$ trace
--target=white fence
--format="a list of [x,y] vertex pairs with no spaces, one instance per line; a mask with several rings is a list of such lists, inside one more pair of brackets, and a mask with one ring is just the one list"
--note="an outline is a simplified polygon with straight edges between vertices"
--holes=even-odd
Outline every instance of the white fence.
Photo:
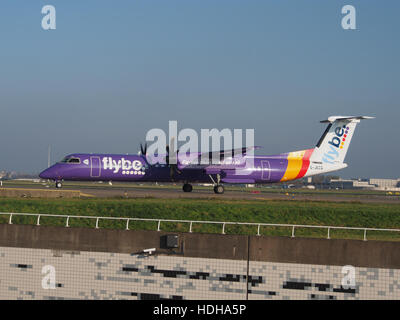
[[132,221],[136,221],[157,222],[157,231],[161,231],[161,222],[184,223],[189,224],[189,231],[191,234],[193,224],[212,224],[221,225],[222,229],[222,234],[225,234],[225,226],[230,225],[257,226],[257,236],[260,236],[260,227],[283,227],[291,229],[291,237],[295,238],[295,229],[300,228],[327,229],[327,239],[330,239],[330,230],[356,230],[364,232],[363,240],[367,241],[367,231],[394,232],[400,232],[400,229],[365,228],[361,227],[348,227],[330,226],[308,225],[288,224],[284,224],[241,222],[204,221],[198,220],[184,220],[162,219],[123,217],[111,217],[89,216],[67,215],[46,214],[32,213],[12,213],[0,212],[0,215],[9,215],[8,223],[12,225],[12,220],[13,216],[36,216],[36,225],[39,226],[41,217],[53,217],[66,219],[65,227],[70,227],[69,223],[71,219],[95,219],[96,223],[95,228],[98,229],[100,220],[107,220],[126,221],[126,225],[125,229],[129,231],[129,223]]

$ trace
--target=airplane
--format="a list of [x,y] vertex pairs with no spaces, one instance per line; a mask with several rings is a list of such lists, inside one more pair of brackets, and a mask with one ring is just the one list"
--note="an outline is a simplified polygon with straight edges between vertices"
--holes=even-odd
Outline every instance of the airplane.
[[[140,145],[142,154],[136,155],[108,154],[86,154],[80,153],[67,155],[64,159],[48,168],[39,174],[40,178],[54,180],[56,188],[62,188],[62,181],[107,181],[152,182],[183,182],[183,192],[189,192],[193,190],[192,183],[212,183],[216,194],[224,193],[224,183],[233,184],[265,184],[289,181],[339,170],[348,167],[344,160],[347,152],[356,126],[361,120],[375,118],[366,116],[331,116],[327,119],[319,122],[328,124],[326,129],[314,148],[268,156],[254,155],[248,155],[249,151],[258,147],[245,148],[232,150],[216,151],[221,160],[219,164],[202,164],[198,162],[185,161],[180,160],[178,149],[176,161],[171,162],[168,145],[164,163],[154,163],[146,156],[147,146]],[[190,159],[198,160],[201,154],[197,153],[188,155]],[[215,152],[210,152],[209,156],[215,155]]]

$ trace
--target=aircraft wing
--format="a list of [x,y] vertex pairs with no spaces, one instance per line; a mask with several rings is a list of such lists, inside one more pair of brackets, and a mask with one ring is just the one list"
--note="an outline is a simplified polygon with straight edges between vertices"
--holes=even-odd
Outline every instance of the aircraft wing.
[[[215,151],[204,153],[197,153],[196,155],[192,154],[185,158],[178,155],[178,166],[180,169],[191,168],[209,168],[216,167],[220,169],[234,169],[241,165],[240,157],[252,150],[260,149],[260,146],[253,146],[251,147],[247,147],[225,150]],[[202,164],[201,161],[203,159],[208,159],[208,163]],[[218,163],[212,163],[212,159],[217,159]]]

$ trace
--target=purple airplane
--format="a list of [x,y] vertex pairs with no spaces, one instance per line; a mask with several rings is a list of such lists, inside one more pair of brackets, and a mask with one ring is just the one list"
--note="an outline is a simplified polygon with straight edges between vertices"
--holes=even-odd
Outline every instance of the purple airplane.
[[[236,184],[244,184],[284,182],[342,169],[348,166],[343,162],[357,123],[362,119],[370,119],[374,117],[360,116],[332,116],[320,122],[329,124],[314,148],[268,156],[248,155],[249,151],[255,148],[245,148],[218,152],[221,161],[217,164],[199,164],[200,153],[186,155],[184,162],[178,151],[174,165],[170,159],[168,147],[164,163],[158,162],[154,163],[146,155],[147,147],[141,147],[141,155],[101,154],[70,154],[62,160],[40,173],[40,178],[54,180],[57,188],[62,188],[62,181],[101,181],[160,182],[183,182],[183,192],[192,192],[192,183],[199,182],[203,183],[212,182],[214,186],[214,192],[221,195],[224,191],[223,183]],[[213,157],[216,152],[210,152],[208,156]]]

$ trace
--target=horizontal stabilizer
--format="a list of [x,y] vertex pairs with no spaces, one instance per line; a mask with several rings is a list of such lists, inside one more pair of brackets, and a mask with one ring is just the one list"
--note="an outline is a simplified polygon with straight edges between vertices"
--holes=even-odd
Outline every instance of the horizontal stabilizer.
[[331,116],[326,120],[319,121],[322,123],[334,123],[332,122],[339,120],[337,121],[346,120],[358,120],[369,119],[373,119],[376,117],[364,116]]

